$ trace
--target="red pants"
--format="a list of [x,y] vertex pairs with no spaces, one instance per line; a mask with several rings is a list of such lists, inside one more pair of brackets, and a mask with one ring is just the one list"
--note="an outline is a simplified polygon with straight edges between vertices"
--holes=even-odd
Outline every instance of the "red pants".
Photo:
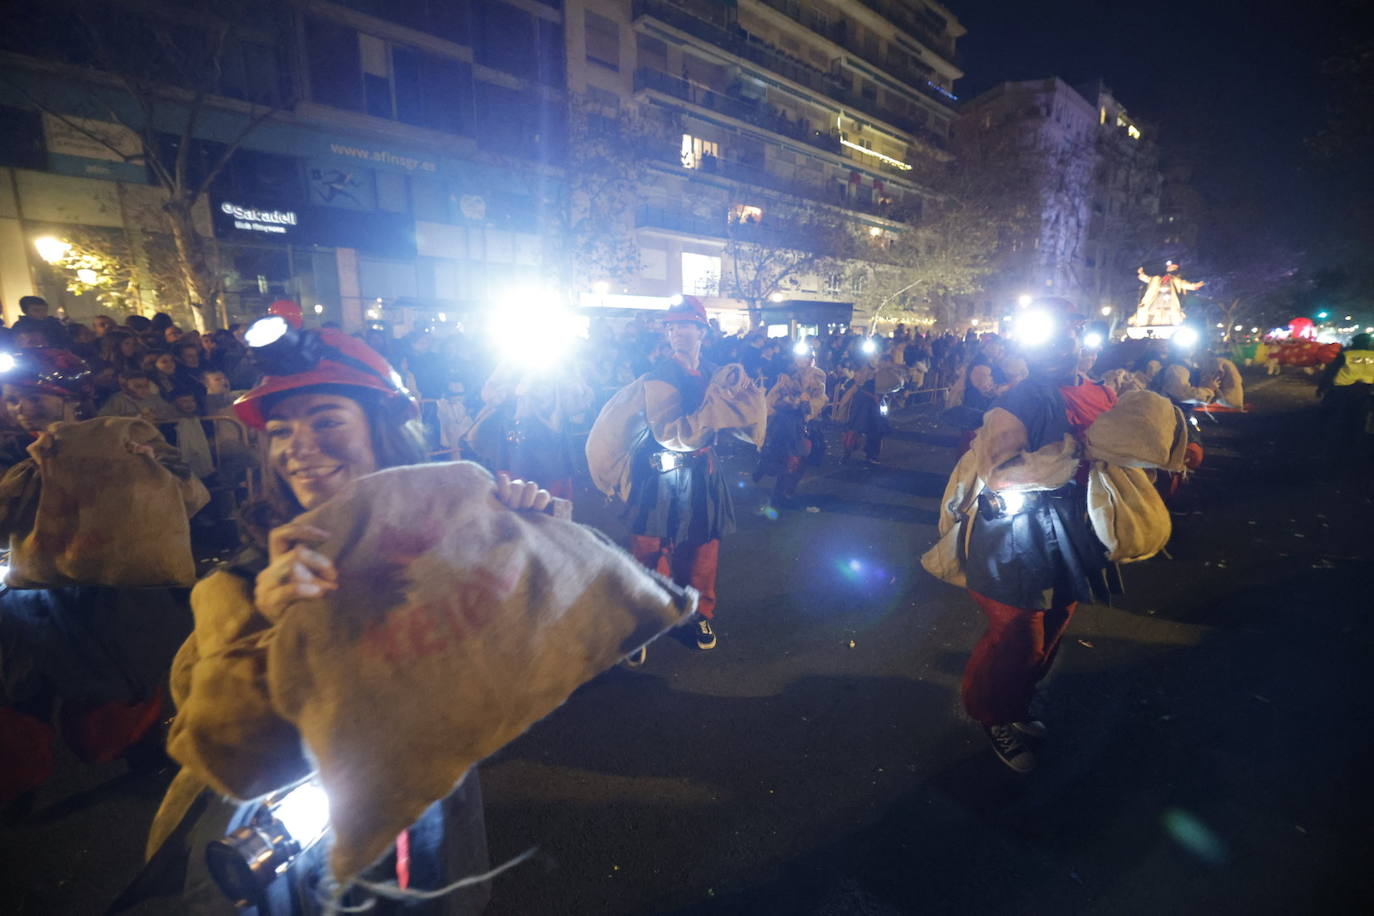
[[962,695],[965,709],[972,718],[985,725],[1001,725],[1029,719],[1029,708],[1035,686],[1049,671],[1063,635],[1076,608],[1076,603],[1047,610],[1034,610],[1013,607],[969,591],[987,618],[987,629],[973,651],[963,674]]
[[639,562],[682,585],[689,585],[699,592],[698,612],[707,619],[712,619],[717,601],[716,584],[720,541],[715,539],[699,544],[678,544],[655,537],[634,535],[631,540],[630,551]]

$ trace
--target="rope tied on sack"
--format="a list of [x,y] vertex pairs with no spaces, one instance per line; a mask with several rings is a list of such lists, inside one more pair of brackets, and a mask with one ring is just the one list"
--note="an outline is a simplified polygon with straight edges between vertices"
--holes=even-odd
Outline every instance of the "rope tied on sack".
[[[418,902],[434,900],[463,889],[487,882],[530,859],[538,851],[538,847],[531,847],[522,853],[484,873],[463,878],[442,888],[431,890],[403,888],[392,882],[372,882],[356,878],[347,885],[342,886],[331,876],[323,877],[317,889],[317,899],[324,908],[325,915],[369,912],[377,903],[376,897],[382,897],[393,900]],[[370,892],[376,896],[356,906],[345,905],[340,901],[354,887]]]

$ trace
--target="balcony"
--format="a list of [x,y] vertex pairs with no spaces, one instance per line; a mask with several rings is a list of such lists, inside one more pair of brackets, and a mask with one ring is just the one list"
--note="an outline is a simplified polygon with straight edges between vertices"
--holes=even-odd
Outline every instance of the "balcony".
[[662,229],[697,236],[723,239],[727,237],[726,220],[723,213],[716,219],[708,219],[686,212],[679,208],[642,206],[635,211],[635,226]]
[[946,60],[960,67],[961,62],[951,37],[935,32],[910,14],[908,10],[888,0],[861,0],[859,1],[918,40]]
[[738,95],[720,92],[656,70],[641,68],[635,71],[635,92],[654,91],[761,128],[775,134],[802,142],[828,152],[839,154],[843,148],[837,138],[829,133],[817,131],[803,120],[794,120],[785,113],[761,100],[748,99]]
[[[888,218],[893,217],[893,207],[889,204],[882,204],[850,197],[838,182],[810,183],[780,176],[760,166],[726,158],[708,158],[699,169],[689,169],[684,167],[678,154],[668,149],[646,150],[645,157],[665,168],[675,170],[689,178],[719,177],[750,186],[783,194],[804,201],[821,203],[859,213]],[[710,234],[703,231],[694,234]]]
[[[727,20],[725,5],[721,5],[719,19],[707,20],[688,12],[666,0],[634,0],[633,13],[636,22],[644,18],[651,18],[805,87],[846,107],[869,115],[911,133],[920,135],[927,142],[944,150],[944,140],[922,126],[852,91],[847,83],[833,75],[814,68],[763,43]],[[926,85],[924,76],[916,87],[949,108],[952,101]],[[763,0],[775,6],[781,0]]]
[[[758,0],[763,4],[774,9],[855,55],[897,78],[898,81],[949,108],[954,107],[954,100],[943,90],[933,85],[930,78],[934,75],[933,71],[923,68],[918,69],[891,57],[885,59],[876,53],[870,53],[857,41],[847,19],[834,22],[817,18],[806,8],[801,7],[795,0]],[[943,45],[924,41],[943,57],[957,63],[952,51],[946,51]],[[883,4],[864,0],[865,4],[876,9]],[[847,94],[853,94],[845,87]]]

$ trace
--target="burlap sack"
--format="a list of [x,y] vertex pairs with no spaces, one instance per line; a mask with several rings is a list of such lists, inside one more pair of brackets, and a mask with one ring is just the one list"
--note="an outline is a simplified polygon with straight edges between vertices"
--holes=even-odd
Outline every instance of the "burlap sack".
[[1113,408],[1097,417],[1085,434],[1086,453],[1089,458],[1124,467],[1159,468],[1175,472],[1183,469],[1183,457],[1187,442],[1187,431],[1182,413],[1167,398],[1150,391],[1136,390],[1122,394]]
[[29,447],[30,459],[12,467],[0,481],[0,501],[10,504],[29,502],[27,506],[5,512],[11,548],[8,584],[15,588],[40,588],[76,585],[120,587],[188,587],[195,582],[195,566],[190,545],[189,517],[209,502],[208,493],[152,424],[139,418],[105,417],[79,422],[54,424]]
[[[590,431],[585,448],[592,481],[602,493],[625,501],[629,501],[631,485],[631,462],[636,449],[651,435],[645,389],[646,376],[636,380],[620,390],[604,405]],[[764,444],[767,424],[767,406],[765,392],[753,382],[739,363],[719,368],[709,382],[702,404],[682,425],[697,430],[729,431],[759,447]]]
[[1164,548],[1171,535],[1171,520],[1167,508],[1143,469],[1136,467],[1121,467],[1094,460],[1088,476],[1087,501],[1089,518],[1095,533],[1106,549],[1110,561],[1120,563],[1137,562],[1151,558]]
[[[201,660],[194,669],[169,751],[202,781],[235,794],[262,792],[260,751],[227,746],[241,742],[279,743],[278,726],[287,722],[299,732],[331,800],[334,875],[345,882],[377,858],[428,805],[446,796],[471,766],[509,742],[562,703],[573,690],[696,610],[696,594],[651,573],[595,530],[549,516],[511,511],[496,501],[492,476],[475,464],[459,462],[387,470],[355,481],[327,504],[296,519],[334,534],[320,549],[336,563],[341,588],[321,599],[297,602],[265,631],[229,639],[211,656],[201,633],[217,632],[208,612],[211,599],[241,604],[244,595],[213,594],[209,579],[193,595]],[[251,657],[266,658],[265,687]],[[229,743],[218,735],[227,729],[240,736]]]

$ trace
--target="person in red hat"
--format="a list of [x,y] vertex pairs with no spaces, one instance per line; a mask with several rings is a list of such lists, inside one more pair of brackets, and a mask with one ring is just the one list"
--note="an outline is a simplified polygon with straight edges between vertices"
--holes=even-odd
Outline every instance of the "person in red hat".
[[[317,548],[330,533],[297,522],[296,517],[337,497],[349,481],[386,468],[426,462],[427,457],[418,423],[418,404],[391,365],[371,347],[335,328],[298,331],[280,315],[258,321],[245,335],[254,359],[267,375],[233,405],[239,419],[259,432],[263,443],[263,497],[244,511],[248,537],[242,551],[218,576],[216,588],[223,592],[226,572],[252,605],[246,620],[239,603],[206,601],[197,605],[197,632],[213,633],[217,643],[249,648],[295,601],[354,586],[340,581],[333,563]],[[397,853],[365,874],[372,881],[403,881],[422,874],[426,887],[444,886],[457,877],[486,871],[487,853],[480,787],[474,770],[445,799],[432,805],[397,841]],[[217,798],[206,788],[204,809],[185,830],[175,830],[153,855],[187,868],[180,911],[209,912],[226,901],[205,872],[205,845],[246,824],[260,806],[250,803],[238,805]],[[323,844],[309,850],[264,891],[268,902],[261,912],[302,912],[297,901],[310,899],[315,884],[326,871]],[[550,495],[535,484],[498,477],[498,497],[511,509],[540,511],[549,505]],[[215,659],[199,655],[194,634],[177,658],[190,677],[216,681]],[[477,912],[484,906],[489,890],[479,885],[444,898],[458,912]],[[415,702],[447,702],[451,699],[417,697]]]
[[[671,577],[677,583],[694,587],[701,594],[694,624],[697,648],[710,651],[718,644],[712,622],[717,601],[716,582],[721,538],[735,531],[734,506],[714,446],[719,430],[693,422],[691,417],[701,406],[716,367],[702,362],[701,348],[709,326],[704,304],[695,296],[685,296],[663,316],[672,357],[662,361],[644,378],[646,413],[650,434],[632,456],[630,503],[631,553],[643,564]],[[630,662],[643,663],[644,648]]]

